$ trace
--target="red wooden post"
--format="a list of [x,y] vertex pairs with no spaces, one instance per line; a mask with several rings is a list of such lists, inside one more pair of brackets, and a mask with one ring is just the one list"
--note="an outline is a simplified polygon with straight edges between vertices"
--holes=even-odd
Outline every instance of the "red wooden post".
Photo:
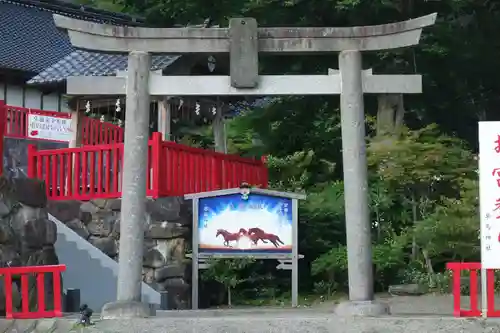
[[500,310],[496,310],[495,307],[495,270],[491,269],[488,269],[487,272],[487,317],[500,317]]
[[261,180],[262,188],[268,188],[268,183],[269,181],[268,176],[267,161],[268,159],[266,155],[262,155],[264,156],[261,156],[261,166],[259,167],[258,176],[260,182]]
[[220,159],[220,157],[216,155],[214,155],[212,159],[213,159],[212,174],[213,184],[213,188],[210,190],[216,190],[223,189],[223,185],[224,161]]
[[28,144],[28,178],[36,178],[40,177],[37,174],[37,164],[38,160],[37,155],[37,149],[35,145],[30,144],[29,146]]
[[0,165],[0,175],[4,174],[3,173],[3,158],[4,142],[4,138],[6,126],[6,120],[7,116],[6,111],[6,106],[4,101],[0,99],[0,158],[1,156]]
[[481,310],[479,306],[478,305],[478,273],[477,275],[478,270],[474,269],[471,269],[469,278],[470,286],[469,291],[470,289],[470,308],[472,312],[474,312],[473,316],[475,313],[479,313],[479,317],[481,314]]
[[91,151],[89,152],[90,156],[90,161],[89,170],[90,168],[89,174],[90,172],[89,181],[89,195],[92,197],[96,196],[95,195],[95,191],[96,185],[95,181],[96,171],[95,152],[96,151]]
[[13,319],[13,314],[12,293],[12,275],[10,271],[5,271],[3,275],[4,275],[4,288],[5,292],[6,310],[6,318],[9,319]]
[[161,183],[160,178],[161,173],[166,171],[162,169],[162,134],[158,132],[154,132],[152,135],[152,138],[150,142],[151,146],[151,160],[150,158],[151,165],[148,166],[148,173],[150,169],[152,171],[151,178],[151,197],[155,199],[159,197],[163,189],[160,186]]
[[57,186],[57,155],[55,154],[50,156],[50,161],[48,157],[47,159],[50,167],[51,172],[50,174],[51,186],[49,184],[47,180],[49,179],[47,174],[46,182],[46,186],[51,187],[51,190],[52,197],[58,197]]

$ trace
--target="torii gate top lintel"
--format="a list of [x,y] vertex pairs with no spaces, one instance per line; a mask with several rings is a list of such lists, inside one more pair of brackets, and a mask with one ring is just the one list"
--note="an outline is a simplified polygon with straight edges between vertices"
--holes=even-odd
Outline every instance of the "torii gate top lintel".
[[[252,18],[237,18],[231,19],[229,28],[151,28],[116,26],[83,21],[54,14],[54,19],[57,27],[68,31],[72,43],[75,47],[90,50],[105,52],[119,52],[142,51],[156,53],[180,54],[185,53],[226,53],[230,51],[231,30],[239,24],[250,26],[254,26],[256,38],[258,42],[258,52],[275,53],[336,52],[347,50],[372,51],[405,47],[418,44],[422,28],[433,25],[436,19],[437,13],[427,15],[401,22],[372,26],[350,27],[320,27],[314,28],[306,27],[257,28],[257,22]],[[301,38],[302,42],[296,41]]]

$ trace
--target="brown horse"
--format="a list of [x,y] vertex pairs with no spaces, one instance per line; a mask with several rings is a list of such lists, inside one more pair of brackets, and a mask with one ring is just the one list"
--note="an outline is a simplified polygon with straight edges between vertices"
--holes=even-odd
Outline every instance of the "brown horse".
[[231,233],[224,229],[218,229],[216,235],[217,238],[220,235],[222,235],[224,239],[224,246],[229,247],[230,247],[229,242],[232,241],[239,241],[240,237],[240,234],[238,233]]
[[255,233],[251,234],[246,230],[244,228],[240,228],[239,233],[242,236],[246,236],[255,244],[253,245],[257,245],[259,240],[260,240],[265,244],[267,244],[267,241],[261,238],[260,235],[256,234]]
[[274,234],[266,233],[261,229],[259,228],[251,228],[247,231],[251,238],[251,235],[256,235],[257,237],[263,241],[265,240],[269,240],[275,247],[279,247],[280,245],[279,244],[285,245],[284,244],[278,236]]

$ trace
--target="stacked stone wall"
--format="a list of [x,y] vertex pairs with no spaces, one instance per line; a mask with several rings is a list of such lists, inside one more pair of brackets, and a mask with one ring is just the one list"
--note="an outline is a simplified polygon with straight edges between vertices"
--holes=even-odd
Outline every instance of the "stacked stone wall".
[[[186,260],[186,253],[190,248],[191,232],[190,228],[192,219],[190,207],[190,203],[179,197],[169,197],[155,200],[147,199],[146,206],[147,210],[144,220],[144,233],[143,280],[157,290],[168,292],[170,306],[179,309],[189,308],[190,278],[190,262]],[[74,231],[110,257],[118,261],[119,256],[121,199],[97,199],[86,202],[74,201],[53,201],[49,203],[49,212]]]

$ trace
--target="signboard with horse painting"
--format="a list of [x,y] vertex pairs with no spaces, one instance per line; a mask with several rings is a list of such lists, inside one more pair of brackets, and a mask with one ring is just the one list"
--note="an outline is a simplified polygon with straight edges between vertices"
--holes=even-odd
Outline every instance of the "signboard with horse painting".
[[235,258],[248,256],[257,259],[271,259],[279,261],[278,269],[286,269],[291,271],[292,284],[292,306],[298,306],[298,261],[301,257],[298,252],[298,200],[306,198],[304,194],[273,191],[267,189],[251,188],[248,184],[244,183],[238,188],[184,195],[184,199],[192,199],[193,211],[192,257],[192,309],[198,309],[199,290],[198,277],[200,266],[207,258]]
[[292,199],[252,193],[245,197],[239,193],[207,198],[200,198],[199,203],[198,221],[199,253],[250,253],[292,253]]

